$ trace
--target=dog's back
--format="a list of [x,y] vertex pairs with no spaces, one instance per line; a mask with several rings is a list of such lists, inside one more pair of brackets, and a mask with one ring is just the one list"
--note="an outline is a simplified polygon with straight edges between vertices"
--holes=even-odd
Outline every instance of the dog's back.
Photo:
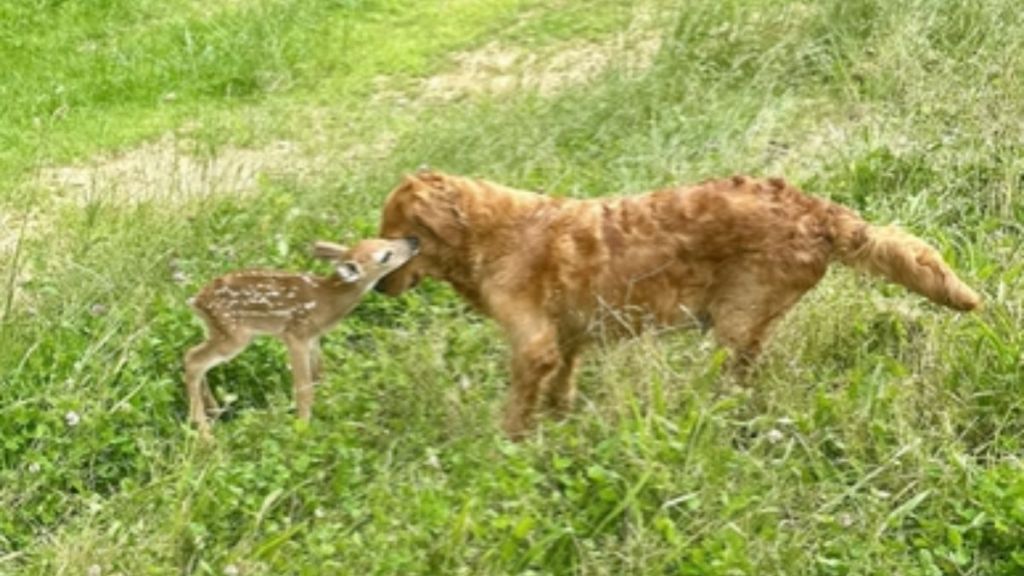
[[[484,260],[491,269],[483,274],[508,291],[531,295],[549,311],[570,323],[575,331],[593,329],[596,323],[630,332],[647,322],[670,326],[711,316],[718,323],[743,325],[727,332],[761,332],[821,279],[833,259],[876,273],[950,307],[968,311],[980,303],[978,296],[959,280],[934,250],[912,235],[869,226],[851,210],[824,199],[809,196],[779,179],[761,180],[740,177],[613,199],[559,200],[536,196],[541,203],[524,214],[502,213],[514,223],[502,238],[500,225],[485,226],[489,234],[498,236],[503,257]],[[487,193],[500,198],[502,191],[491,190]],[[495,250],[484,243],[481,250]]]

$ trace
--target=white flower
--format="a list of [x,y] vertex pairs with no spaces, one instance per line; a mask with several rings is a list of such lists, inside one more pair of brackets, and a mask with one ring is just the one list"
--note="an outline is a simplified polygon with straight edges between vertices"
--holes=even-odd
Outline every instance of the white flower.
[[87,576],[101,576],[102,572],[102,568],[98,564],[94,564],[89,566],[86,572]]
[[32,474],[37,474],[41,471],[41,467],[39,463],[35,462],[33,462],[28,465],[28,472]]
[[772,444],[776,444],[782,441],[786,437],[783,433],[777,429],[773,428],[766,433],[766,438],[768,442]]
[[439,470],[443,469],[436,450],[432,448],[427,448],[427,457],[426,462],[427,466]]
[[224,576],[237,576],[241,573],[238,567],[233,564],[229,564],[224,567]]
[[81,419],[78,413],[74,411],[68,411],[64,417],[66,425],[70,427],[75,427],[80,423]]

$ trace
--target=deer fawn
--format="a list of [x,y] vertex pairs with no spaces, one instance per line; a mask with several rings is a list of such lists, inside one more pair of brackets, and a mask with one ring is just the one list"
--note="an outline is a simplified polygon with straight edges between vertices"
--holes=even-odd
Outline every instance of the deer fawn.
[[215,366],[230,360],[242,352],[256,335],[274,335],[284,342],[289,351],[297,415],[300,419],[309,420],[313,398],[313,384],[320,376],[319,339],[357,305],[362,296],[374,286],[379,279],[401,266],[418,252],[418,242],[413,238],[395,240],[371,239],[361,241],[351,249],[329,242],[316,242],[313,247],[313,256],[333,262],[337,273],[323,277],[264,270],[247,270],[227,274],[210,282],[189,303],[206,327],[207,339],[185,354],[185,382],[190,404],[190,418],[205,439],[210,433],[207,415],[216,416],[219,407],[205,379],[206,372]]

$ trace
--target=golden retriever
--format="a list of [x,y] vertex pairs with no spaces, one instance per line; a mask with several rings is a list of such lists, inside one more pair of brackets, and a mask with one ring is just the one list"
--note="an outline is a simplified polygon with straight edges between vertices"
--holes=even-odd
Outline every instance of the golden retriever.
[[510,392],[503,418],[503,430],[513,439],[528,431],[541,395],[557,413],[569,410],[574,395],[573,374],[581,350],[588,342],[611,335],[631,335],[646,325],[704,324],[711,327],[718,341],[733,351],[733,363],[742,368],[758,356],[772,326],[823,276],[832,260],[879,275],[952,309],[969,311],[982,304],[979,295],[958,279],[936,250],[917,237],[895,228],[873,226],[845,207],[801,192],[781,179],[758,180],[740,176],[624,197],[584,200],[549,197],[488,182],[428,170],[406,177],[390,194],[383,209],[380,237],[420,239],[420,254],[380,281],[376,289],[390,295],[400,294],[426,276],[446,281],[476,308],[497,321],[507,335],[512,352]]

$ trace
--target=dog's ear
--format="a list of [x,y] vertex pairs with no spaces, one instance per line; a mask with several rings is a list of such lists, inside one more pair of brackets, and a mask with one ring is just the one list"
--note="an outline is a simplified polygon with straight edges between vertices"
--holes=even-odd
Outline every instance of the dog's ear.
[[419,192],[412,213],[412,217],[417,224],[425,228],[444,243],[450,246],[459,246],[462,242],[465,229],[465,221],[464,216],[457,204],[457,192],[450,190],[427,189]]

